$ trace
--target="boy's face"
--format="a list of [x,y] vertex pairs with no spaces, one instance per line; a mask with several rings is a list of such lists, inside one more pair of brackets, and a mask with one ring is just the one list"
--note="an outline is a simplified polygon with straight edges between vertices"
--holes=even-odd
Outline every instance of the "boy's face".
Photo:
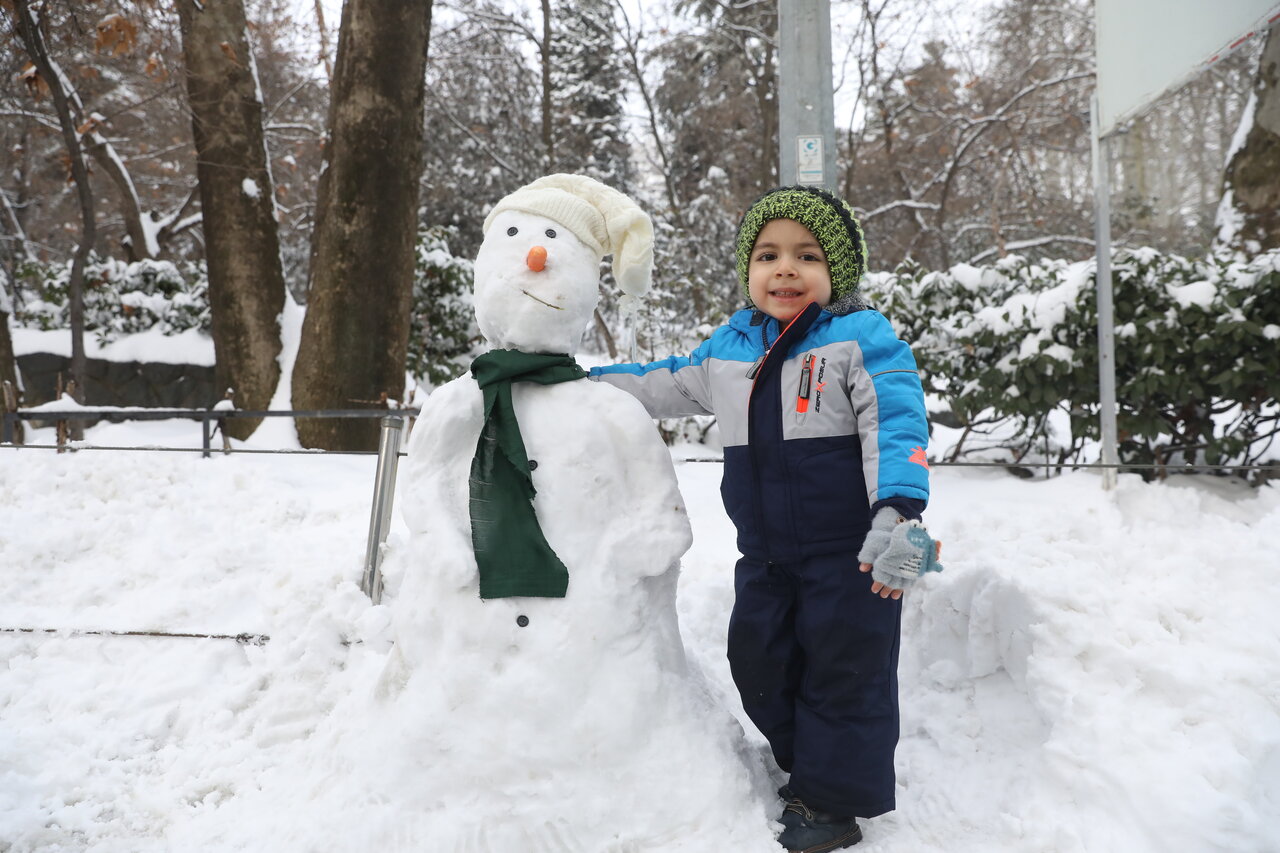
[[776,219],[768,222],[760,232],[753,247],[748,270],[749,293],[753,304],[760,310],[785,324],[799,315],[809,302],[816,302],[824,308],[831,300],[831,281],[827,261],[817,240],[805,226],[791,219]]

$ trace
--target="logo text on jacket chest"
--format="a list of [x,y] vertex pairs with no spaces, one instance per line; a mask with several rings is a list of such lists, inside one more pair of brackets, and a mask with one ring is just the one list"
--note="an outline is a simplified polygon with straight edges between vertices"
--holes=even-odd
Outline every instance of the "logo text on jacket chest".
[[816,413],[820,412],[822,404],[822,394],[825,387],[825,383],[824,379],[827,362],[827,358],[821,357],[817,373],[815,385],[816,390],[813,410]]

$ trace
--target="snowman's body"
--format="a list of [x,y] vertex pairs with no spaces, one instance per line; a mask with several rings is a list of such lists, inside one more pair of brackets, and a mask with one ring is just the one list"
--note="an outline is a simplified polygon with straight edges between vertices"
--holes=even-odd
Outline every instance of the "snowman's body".
[[554,665],[568,643],[587,643],[599,652],[598,661],[616,667],[611,645],[620,640],[633,650],[648,648],[649,664],[677,674],[684,671],[683,652],[675,626],[674,587],[679,558],[692,542],[690,529],[667,450],[639,402],[613,387],[584,380],[548,386],[515,383],[512,396],[537,491],[534,506],[546,540],[570,572],[566,597],[481,599],[468,510],[470,465],[482,424],[482,395],[470,376],[456,379],[432,394],[413,432],[402,501],[419,567],[404,579],[409,588],[397,595],[396,610],[426,630],[403,638],[405,653],[420,658],[458,650],[488,649],[508,667],[516,663],[553,670],[545,676],[578,683],[586,673]]
[[[397,660],[382,682],[392,726],[422,794],[424,811],[450,814],[448,837],[435,836],[431,850],[706,850],[708,837],[725,843],[753,817],[748,772],[725,774],[725,767],[740,766],[741,731],[726,710],[716,705],[697,672],[687,666],[676,618],[675,593],[680,559],[692,539],[669,453],[641,404],[616,388],[584,379],[554,385],[512,384],[513,402],[537,491],[534,507],[545,538],[569,571],[566,597],[481,599],[470,526],[470,467],[482,427],[482,392],[469,374],[431,393],[414,428],[398,498],[410,533],[406,545],[387,561]],[[597,302],[598,258],[587,248],[543,218],[512,210],[494,220],[476,263],[476,313],[482,329],[495,347],[572,354]],[[525,266],[531,238],[553,243],[542,271]]]

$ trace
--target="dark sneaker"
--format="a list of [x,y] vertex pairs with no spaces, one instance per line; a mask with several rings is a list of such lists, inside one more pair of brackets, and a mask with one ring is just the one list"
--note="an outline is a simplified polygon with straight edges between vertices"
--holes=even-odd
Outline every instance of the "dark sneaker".
[[[777,842],[791,853],[822,853],[852,846],[862,840],[862,833],[854,817],[843,817],[811,809],[798,799],[789,800],[780,820],[785,827]],[[790,788],[783,786],[789,794]]]
[[789,784],[785,784],[776,790],[777,795],[785,804],[789,805],[793,802],[799,800],[790,787]]

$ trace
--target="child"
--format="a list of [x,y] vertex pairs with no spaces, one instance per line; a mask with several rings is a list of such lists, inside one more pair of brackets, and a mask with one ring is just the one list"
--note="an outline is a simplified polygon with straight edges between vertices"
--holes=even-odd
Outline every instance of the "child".
[[[740,310],[686,358],[592,368],[591,376],[633,393],[654,417],[715,413],[724,443],[722,498],[737,531],[736,597],[727,636],[731,672],[749,717],[768,740],[779,767],[791,777],[778,793],[785,802],[779,843],[791,851],[823,851],[850,846],[862,839],[855,817],[872,817],[894,809],[894,751],[898,737],[897,666],[902,592],[922,570],[934,569],[932,540],[926,555],[892,534],[900,522],[919,518],[928,499],[927,424],[921,384],[909,346],[897,339],[888,321],[862,301],[858,288],[868,256],[861,228],[847,204],[821,189],[799,186],[771,190],[752,205],[740,223],[737,240],[738,281],[753,307]],[[915,542],[925,533],[916,521],[900,529],[915,527]]]

